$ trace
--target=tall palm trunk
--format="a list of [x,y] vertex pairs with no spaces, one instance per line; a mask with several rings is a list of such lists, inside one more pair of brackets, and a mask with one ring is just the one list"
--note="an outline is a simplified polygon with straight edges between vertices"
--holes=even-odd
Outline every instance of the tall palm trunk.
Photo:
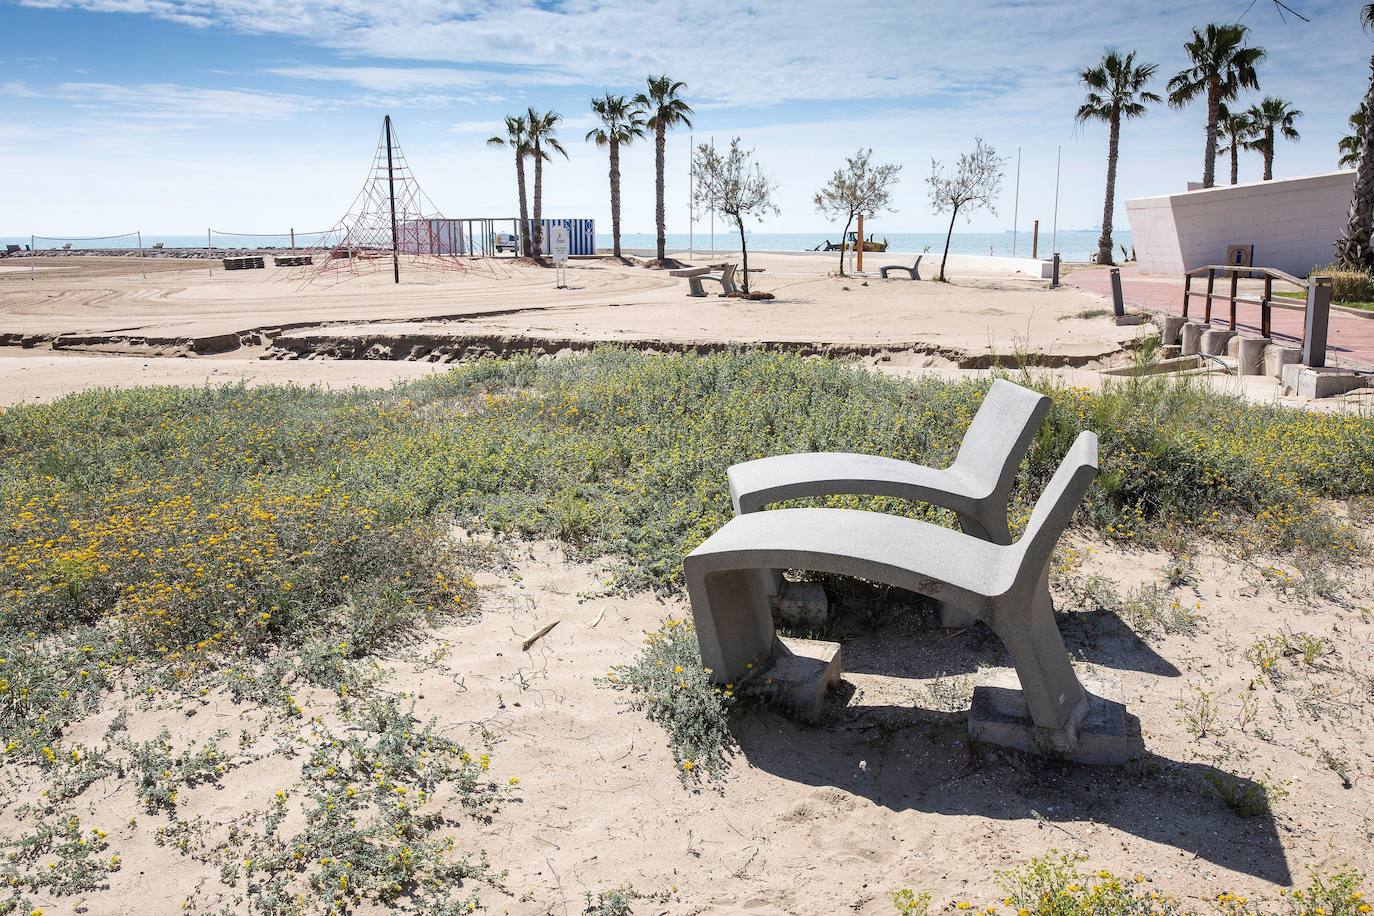
[[1111,116],[1109,135],[1109,149],[1104,210],[1101,232],[1098,244],[1098,264],[1113,265],[1112,232],[1115,188],[1118,164],[1120,124],[1120,108],[1114,105]]
[[[1335,246],[1336,260],[1344,267],[1356,269],[1374,269],[1374,250],[1371,246],[1371,231],[1374,227],[1374,127],[1366,127],[1360,149],[1347,227]],[[1372,56],[1370,84],[1365,97],[1366,112],[1374,112],[1374,58]]]
[[665,149],[666,143],[665,132],[667,128],[660,122],[655,129],[656,175],[656,207],[657,257],[660,263],[665,259],[665,191],[664,187],[665,173]]
[[534,223],[533,240],[534,256],[542,259],[543,251],[542,201],[542,168],[543,156],[540,144],[536,142],[534,146],[534,158],[535,166],[533,216]]
[[1237,138],[1232,137],[1229,145],[1230,165],[1230,184],[1235,186],[1238,182],[1238,166],[1239,158]]
[[1263,154],[1264,156],[1264,171],[1263,180],[1267,181],[1272,180],[1273,174],[1273,167],[1275,136],[1273,126],[1271,126],[1266,128]]
[[748,260],[747,245],[744,227],[741,216],[736,215],[736,219],[741,241],[742,261],[743,265],[742,284],[743,290],[746,295],[750,294],[749,281]]
[[621,259],[620,218],[620,187],[619,142],[613,135],[609,141],[609,151],[610,169],[609,173],[611,200],[611,208],[613,243],[613,254],[616,259]]
[[525,256],[531,256],[531,246],[529,234],[529,219],[527,201],[527,192],[525,172],[523,164],[524,158],[524,152],[517,149],[515,158],[517,174],[520,220],[519,238]]
[[1220,84],[1217,78],[1209,77],[1207,83],[1207,118],[1204,160],[1203,188],[1212,188],[1215,183],[1215,163],[1217,147],[1217,128],[1220,110]]

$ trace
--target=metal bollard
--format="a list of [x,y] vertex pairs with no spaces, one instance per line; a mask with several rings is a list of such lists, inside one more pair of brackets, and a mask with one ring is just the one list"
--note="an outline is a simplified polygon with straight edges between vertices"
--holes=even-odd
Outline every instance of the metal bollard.
[[1113,267],[1110,271],[1114,316],[1117,318],[1125,317],[1124,302],[1120,276],[1119,268]]
[[1302,363],[1308,367],[1320,368],[1325,366],[1330,307],[1332,299],[1332,279],[1328,277],[1310,277],[1304,320]]
[[1061,262],[1060,253],[1054,252],[1052,259],[1052,275],[1050,287],[1052,289],[1058,288],[1060,284],[1060,266]]

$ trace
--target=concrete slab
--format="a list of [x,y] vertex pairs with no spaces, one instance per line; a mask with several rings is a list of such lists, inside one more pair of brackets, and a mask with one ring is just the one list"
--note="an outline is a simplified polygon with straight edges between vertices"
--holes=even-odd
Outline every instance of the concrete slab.
[[1282,386],[1285,394],[1306,398],[1322,398],[1339,396],[1356,389],[1368,387],[1374,382],[1374,377],[1335,367],[1310,367],[1299,364],[1293,364],[1282,367]]
[[1127,713],[1120,681],[1114,677],[1081,678],[1088,695],[1081,717],[1067,729],[1052,731],[1034,726],[1014,669],[998,669],[974,690],[968,723],[970,737],[976,741],[1090,765],[1122,765],[1144,753],[1137,725]]
[[777,705],[796,718],[812,723],[819,721],[828,691],[839,684],[842,673],[840,643],[777,636],[769,667],[761,674],[760,689]]

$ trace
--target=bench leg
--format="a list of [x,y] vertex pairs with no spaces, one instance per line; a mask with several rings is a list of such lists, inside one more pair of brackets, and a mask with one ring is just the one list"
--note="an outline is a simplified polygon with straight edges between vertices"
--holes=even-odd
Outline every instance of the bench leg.
[[1087,706],[1087,694],[1077,677],[1054,618],[1053,600],[1049,592],[1047,568],[1025,606],[1001,606],[994,610],[990,624],[1009,650],[1032,721],[1054,743],[1072,744]]
[[704,288],[698,278],[689,278],[689,295],[693,297],[705,297],[706,295]]
[[772,652],[775,633],[770,607],[762,588],[763,578],[757,569],[727,570],[703,575],[687,569],[687,583],[698,642],[704,665],[712,671],[712,680],[717,683],[728,683],[741,679],[750,663],[759,666],[767,660]]
[[[1004,511],[999,515],[995,512],[982,519],[963,513],[958,514],[961,530],[970,536],[1001,545],[1010,545],[1011,539]],[[956,629],[971,626],[978,620],[977,615],[971,610],[941,600],[939,608],[940,626],[947,629]]]

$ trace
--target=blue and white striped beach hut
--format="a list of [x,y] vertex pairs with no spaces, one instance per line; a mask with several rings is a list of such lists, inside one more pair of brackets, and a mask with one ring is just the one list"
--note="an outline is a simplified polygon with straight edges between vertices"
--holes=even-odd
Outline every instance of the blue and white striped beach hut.
[[[542,254],[552,256],[551,229],[555,226],[562,226],[567,230],[569,241],[569,254],[573,256],[584,255],[594,255],[596,251],[595,224],[594,219],[543,219],[542,224]],[[535,223],[532,219],[529,225],[530,238],[533,238]]]

